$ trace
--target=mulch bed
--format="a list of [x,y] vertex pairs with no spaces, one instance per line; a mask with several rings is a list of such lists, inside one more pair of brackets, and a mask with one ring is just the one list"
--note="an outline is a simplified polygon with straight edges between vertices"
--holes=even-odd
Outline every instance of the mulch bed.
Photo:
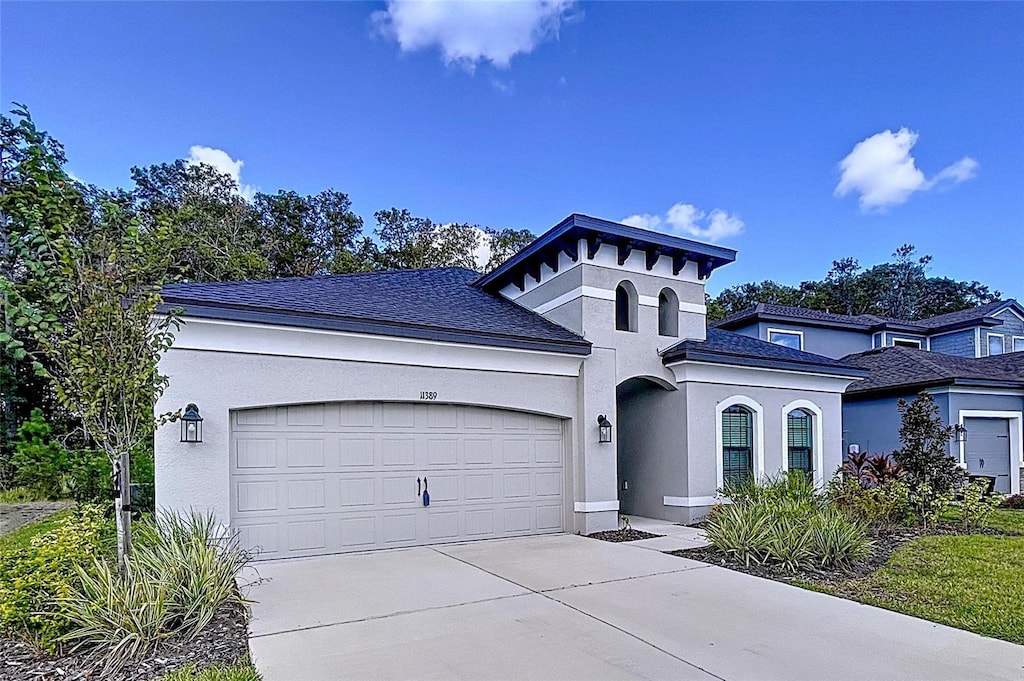
[[216,664],[231,664],[239,662],[248,656],[247,612],[242,607],[230,606],[221,609],[207,628],[196,637],[187,641],[170,639],[159,646],[155,652],[145,658],[134,661],[116,674],[105,677],[100,676],[101,666],[86,654],[51,656],[18,639],[0,636],[0,681],[35,681],[44,680],[78,681],[102,679],[106,681],[154,681],[173,671],[193,664],[200,668]]
[[624,528],[617,530],[612,530],[594,533],[587,535],[590,538],[611,542],[627,542],[655,538],[663,536],[630,528]]
[[[852,580],[860,580],[870,576],[887,562],[892,554],[903,544],[923,536],[952,535],[965,535],[960,528],[950,525],[942,525],[926,530],[914,527],[904,527],[879,531],[870,537],[873,543],[873,552],[869,558],[845,570],[807,570],[788,572],[774,566],[757,564],[747,565],[712,546],[668,552],[674,555],[724,567],[756,576],[783,582],[812,582],[824,585],[835,585]],[[969,532],[975,534],[1006,535],[1006,533],[990,528],[982,528]]]

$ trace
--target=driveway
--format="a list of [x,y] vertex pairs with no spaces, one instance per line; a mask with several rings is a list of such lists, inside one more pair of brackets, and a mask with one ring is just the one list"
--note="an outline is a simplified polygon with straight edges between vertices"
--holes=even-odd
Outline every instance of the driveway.
[[901,679],[1024,679],[1024,648],[875,608],[627,544],[613,544],[571,535],[546,536],[260,563],[257,568],[264,581],[252,587],[251,651],[264,681],[348,679],[612,679],[740,680]]

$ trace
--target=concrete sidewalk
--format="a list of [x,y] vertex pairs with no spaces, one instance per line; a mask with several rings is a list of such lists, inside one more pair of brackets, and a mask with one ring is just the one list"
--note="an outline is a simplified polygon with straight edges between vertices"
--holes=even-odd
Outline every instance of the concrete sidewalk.
[[1024,648],[924,621],[662,553],[568,535],[547,536],[261,563],[257,566],[264,581],[250,589],[253,605],[251,651],[264,681],[338,679],[694,679],[756,680],[885,679],[1024,679]]

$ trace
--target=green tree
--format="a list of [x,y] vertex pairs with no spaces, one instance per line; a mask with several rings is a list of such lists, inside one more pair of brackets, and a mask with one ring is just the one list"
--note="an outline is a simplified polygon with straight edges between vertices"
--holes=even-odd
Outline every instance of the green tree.
[[377,225],[375,232],[381,244],[375,258],[378,265],[385,269],[414,269],[438,267],[464,267],[479,270],[476,254],[483,244],[484,232],[477,226],[461,223],[443,225],[437,224],[426,218],[414,216],[408,209],[391,208],[374,213]]
[[37,408],[32,410],[30,418],[19,427],[15,444],[15,453],[12,459],[13,477],[15,484],[31,488],[37,493],[48,498],[56,498],[60,495],[62,478],[68,467],[68,454],[64,447],[54,439],[52,429],[45,419],[41,410]]
[[901,419],[900,436],[901,447],[893,452],[893,458],[904,468],[906,475],[905,480],[910,488],[912,504],[919,519],[925,525],[933,524],[950,500],[955,488],[964,480],[964,471],[949,453],[948,446],[955,433],[954,427],[944,425],[937,405],[930,394],[922,392],[911,403],[901,399],[897,404]]
[[490,256],[483,271],[491,271],[534,241],[536,237],[531,231],[524,229],[517,230],[512,228],[499,230],[491,228],[484,228],[484,232],[489,240]]
[[[60,144],[36,127],[27,111],[20,107],[2,120],[4,168],[0,207],[8,245],[31,276],[0,279],[6,322],[15,332],[0,332],[0,341],[18,358],[28,358],[36,369],[50,380],[61,403],[80,418],[92,441],[103,450],[115,471],[120,470],[121,494],[117,501],[118,551],[121,561],[130,549],[130,452],[148,438],[159,424],[174,417],[173,413],[154,417],[153,406],[168,382],[157,370],[158,357],[171,345],[178,318],[173,314],[157,315],[162,279],[154,275],[168,267],[165,230],[158,228],[144,235],[134,221],[125,221],[116,202],[103,203],[96,211],[83,211],[81,191],[63,172],[64,156]],[[83,242],[79,237],[84,231],[99,236]]]

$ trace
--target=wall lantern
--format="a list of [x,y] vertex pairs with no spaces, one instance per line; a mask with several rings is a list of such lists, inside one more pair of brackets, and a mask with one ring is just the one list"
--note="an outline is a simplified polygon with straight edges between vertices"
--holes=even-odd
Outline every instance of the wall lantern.
[[597,420],[599,427],[599,443],[612,443],[612,424],[607,420],[606,415],[599,415]]
[[956,424],[954,428],[954,441],[958,443],[966,443],[968,439],[968,435],[967,430],[963,424]]
[[196,404],[190,403],[185,407],[184,412],[181,418],[181,442],[196,443],[202,442],[202,425],[203,419],[200,415],[199,410]]

